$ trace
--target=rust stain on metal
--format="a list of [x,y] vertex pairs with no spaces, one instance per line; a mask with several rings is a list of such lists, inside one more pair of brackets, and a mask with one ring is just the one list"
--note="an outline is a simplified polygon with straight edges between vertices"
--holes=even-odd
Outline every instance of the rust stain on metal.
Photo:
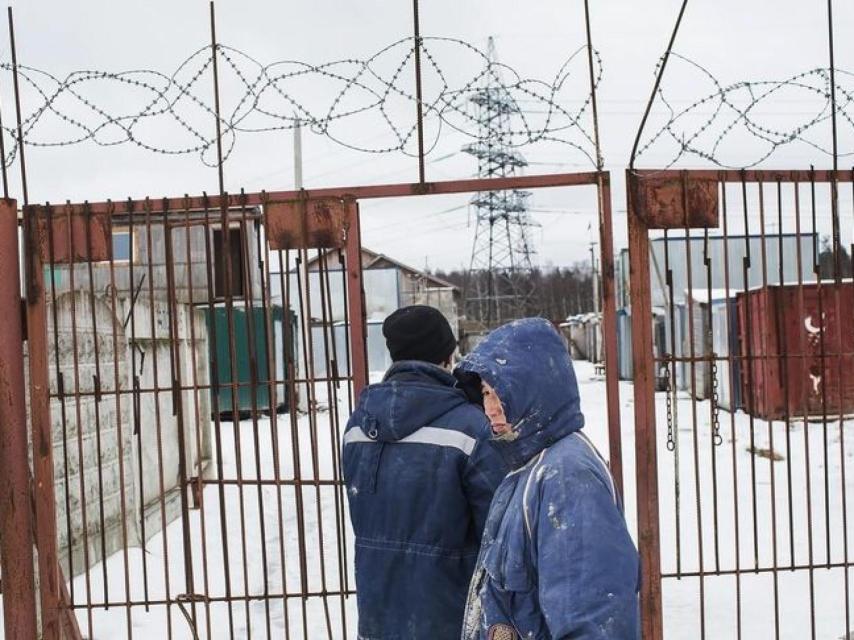
[[668,174],[663,176],[651,175],[640,176],[630,175],[631,187],[636,211],[643,216],[647,227],[653,229],[716,228],[719,223],[719,205],[718,182],[716,178]]
[[265,207],[267,236],[270,249],[277,250],[320,248],[342,248],[345,244],[348,210],[350,205],[348,201],[336,198],[324,198],[320,199],[294,200],[268,203]]
[[[37,240],[39,253],[43,262],[58,264],[66,264],[89,261],[96,262],[110,260],[112,249],[110,219],[106,213],[66,212],[62,207],[55,208],[38,205],[32,205],[24,208],[24,215],[33,217],[36,221]],[[48,227],[49,223],[52,228],[52,248]]]

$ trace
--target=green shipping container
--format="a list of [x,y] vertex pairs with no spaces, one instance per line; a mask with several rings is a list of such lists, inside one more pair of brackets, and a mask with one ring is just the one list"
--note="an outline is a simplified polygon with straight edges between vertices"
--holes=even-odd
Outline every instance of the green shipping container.
[[[226,307],[219,306],[206,312],[210,347],[210,376],[212,383],[212,393],[218,396],[218,406],[212,397],[212,410],[223,416],[250,416],[254,411],[265,412],[287,410],[287,398],[284,392],[284,373],[288,371],[287,361],[293,361],[293,339],[288,341],[289,352],[286,360],[284,339],[284,313],[281,306],[271,307],[272,353],[268,354],[266,317],[263,309],[250,309],[234,306],[231,327],[229,325]],[[234,335],[235,364],[231,365],[229,328]],[[275,406],[271,406],[271,378],[276,389]],[[290,312],[290,334],[294,337],[295,316]],[[257,377],[253,380],[252,361],[254,357]],[[236,411],[232,404],[234,392],[236,396]],[[238,386],[233,390],[234,382]]]

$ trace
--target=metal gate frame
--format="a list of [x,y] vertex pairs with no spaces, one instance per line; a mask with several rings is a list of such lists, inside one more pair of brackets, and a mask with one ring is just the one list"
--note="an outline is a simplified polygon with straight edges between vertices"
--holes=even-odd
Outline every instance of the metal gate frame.
[[[25,459],[19,452],[26,444],[26,424],[22,417],[24,395],[19,391],[24,380],[22,343],[16,330],[28,339],[32,439],[34,443],[33,514],[14,508],[0,515],[13,519],[15,536],[3,536],[4,602],[7,630],[20,638],[36,637],[35,592],[41,601],[42,637],[50,640],[61,637],[82,638],[73,611],[85,605],[71,603],[58,561],[48,357],[48,323],[44,266],[65,263],[89,263],[108,258],[113,216],[156,209],[174,216],[174,227],[187,224],[182,213],[193,209],[225,212],[231,207],[262,206],[270,243],[277,228],[295,244],[323,246],[324,221],[312,222],[312,210],[328,208],[330,202],[344,203],[348,284],[361,294],[348,296],[354,397],[367,383],[366,331],[361,269],[358,201],[365,199],[420,196],[514,189],[583,186],[597,186],[599,203],[604,312],[605,356],[607,375],[608,419],[611,468],[618,488],[622,493],[622,475],[616,341],[616,315],[613,291],[614,266],[611,233],[610,181],[608,172],[595,172],[335,188],[304,191],[266,192],[135,201],[25,206],[23,216],[26,275],[26,321],[18,314],[6,315],[9,330],[4,332],[0,347],[11,351],[9,377],[0,375],[0,391],[16,399],[12,408],[14,429],[5,429],[1,460],[15,460],[18,464],[4,465],[2,490],[14,495],[3,495],[0,505],[18,505],[29,490]],[[14,201],[8,201],[0,211],[0,239],[8,250],[0,252],[8,265],[17,265],[17,215]],[[180,473],[182,519],[186,525],[191,495],[197,496],[198,484],[183,464]],[[16,282],[4,278],[3,303],[17,308],[19,300]],[[38,550],[39,589],[35,590],[32,557],[33,544]],[[186,596],[174,596],[168,606],[186,604]],[[194,594],[198,590],[190,583],[187,594]]]
[[[699,577],[702,582],[705,577],[725,575],[739,576],[771,571],[775,577],[782,572],[831,568],[831,563],[820,563],[811,557],[808,563],[781,567],[775,555],[773,566],[740,567],[737,561],[735,569],[706,569],[700,548],[700,571],[663,573],[661,558],[661,521],[669,515],[660,511],[658,477],[659,465],[655,398],[657,367],[682,360],[694,363],[718,359],[712,354],[678,358],[672,354],[656,357],[653,350],[653,322],[650,257],[650,230],[680,230],[687,235],[690,230],[717,228],[719,216],[726,216],[725,185],[740,185],[746,195],[747,185],[795,185],[811,185],[814,193],[816,184],[829,185],[833,220],[834,254],[839,256],[839,186],[854,182],[854,170],[637,170],[629,168],[626,172],[633,346],[638,538],[642,568],[641,608],[642,614],[642,638],[652,640],[663,638],[662,584],[664,578]],[[848,569],[854,566],[848,557],[846,541],[846,560],[838,566],[846,569],[846,603],[848,591]],[[742,360],[786,357],[785,353],[772,356],[741,355]],[[704,633],[705,607],[701,587],[700,618]],[[839,296],[828,294],[828,304],[839,303]],[[824,422],[826,429],[829,417],[837,417],[825,411]],[[835,277],[837,287],[842,280],[837,268]],[[760,194],[759,215],[765,215]],[[774,617],[779,631],[779,609]],[[738,629],[741,625],[740,595]],[[822,392],[826,399],[827,388],[822,384]],[[760,217],[764,236],[764,217]],[[840,349],[839,356],[849,356]],[[798,223],[800,229],[800,212],[798,208]],[[812,620],[815,625],[815,613],[813,609]],[[745,194],[745,219],[747,203]]]

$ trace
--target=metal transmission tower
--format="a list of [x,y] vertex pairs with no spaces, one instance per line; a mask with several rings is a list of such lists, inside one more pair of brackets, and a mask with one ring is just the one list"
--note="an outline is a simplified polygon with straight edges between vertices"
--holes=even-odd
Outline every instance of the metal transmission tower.
[[[529,191],[512,190],[477,193],[470,201],[477,211],[477,223],[471,258],[466,297],[466,313],[471,320],[479,320],[486,328],[527,315],[534,292],[531,278],[533,249],[526,230],[533,224],[528,211]],[[494,42],[490,37],[488,49],[488,69],[484,76],[484,85],[475,91],[470,100],[475,105],[479,129],[477,142],[464,146],[462,150],[478,159],[478,177],[501,177],[514,175],[528,163],[512,146],[511,118],[521,110],[502,83],[497,71]]]

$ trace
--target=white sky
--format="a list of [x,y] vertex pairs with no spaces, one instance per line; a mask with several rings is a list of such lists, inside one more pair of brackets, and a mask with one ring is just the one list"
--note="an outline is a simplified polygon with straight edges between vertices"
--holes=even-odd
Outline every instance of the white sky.
[[[189,54],[209,42],[208,3],[201,1],[28,0],[13,3],[20,62],[61,76],[78,69],[117,71],[144,67],[170,74]],[[794,0],[694,0],[690,4],[675,49],[705,65],[725,84],[743,80],[780,79],[827,64],[825,3]],[[411,32],[411,2],[374,0],[290,2],[220,0],[217,6],[218,39],[266,63],[286,59],[318,63],[344,58],[365,58]],[[677,0],[591,0],[595,45],[604,58],[604,76],[599,95],[604,154],[615,185],[613,204],[617,247],[624,245],[625,209],[623,175],[639,120],[652,85],[655,64],[665,47],[680,4]],[[63,149],[27,149],[31,201],[95,200],[217,192],[216,170],[203,166],[197,154],[165,156],[126,146],[105,148],[86,143]],[[582,1],[421,0],[422,35],[460,38],[485,49],[487,36],[495,36],[499,59],[526,77],[548,80],[584,41]],[[467,265],[474,231],[464,195],[362,203],[364,244],[414,265],[448,268]],[[533,240],[540,264],[568,264],[589,258],[590,224],[596,232],[595,199],[591,189],[562,189],[535,194]],[[411,182],[417,180],[416,161],[400,153],[371,155],[350,151],[308,131],[303,135],[305,188],[366,183]],[[293,187],[292,137],[288,132],[243,134],[225,168],[227,190],[279,190]],[[785,130],[820,110],[821,100],[807,92],[786,92],[761,106],[757,118]],[[465,137],[449,133],[441,138],[427,165],[428,181],[469,177],[476,171],[475,159],[458,152]],[[587,170],[584,157],[570,148],[553,147],[526,151],[529,173]],[[701,74],[675,61],[664,85],[679,107],[707,94],[710,84]],[[854,71],[854,39],[847,37],[854,23],[854,3],[836,1],[837,68]],[[795,168],[830,167],[829,157],[803,144],[784,148],[761,166]],[[763,154],[763,147],[741,133],[722,149],[731,164],[742,165]],[[366,144],[393,144],[379,128],[360,122],[345,132],[349,139]],[[673,145],[653,148],[641,161],[641,166],[657,166],[672,159]],[[8,73],[0,76],[4,125],[14,121]],[[479,69],[463,68],[472,58],[443,59],[451,78],[469,77]],[[852,125],[842,122],[841,151],[854,151]],[[100,96],[110,111],[125,107],[126,93]],[[824,125],[809,137],[829,147],[830,128]],[[193,124],[211,134],[214,122],[197,114]],[[662,124],[663,108],[655,108],[649,131]],[[9,60],[6,33],[0,36],[0,58]],[[689,158],[679,166],[708,167],[708,163]],[[48,122],[44,133],[69,130]],[[226,82],[222,97],[227,109],[231,95]],[[11,192],[19,194],[16,163]],[[306,85],[306,101],[319,97]],[[429,95],[432,78],[426,77],[424,94]],[[839,80],[854,91],[854,80]],[[854,164],[850,156],[841,165]]]

